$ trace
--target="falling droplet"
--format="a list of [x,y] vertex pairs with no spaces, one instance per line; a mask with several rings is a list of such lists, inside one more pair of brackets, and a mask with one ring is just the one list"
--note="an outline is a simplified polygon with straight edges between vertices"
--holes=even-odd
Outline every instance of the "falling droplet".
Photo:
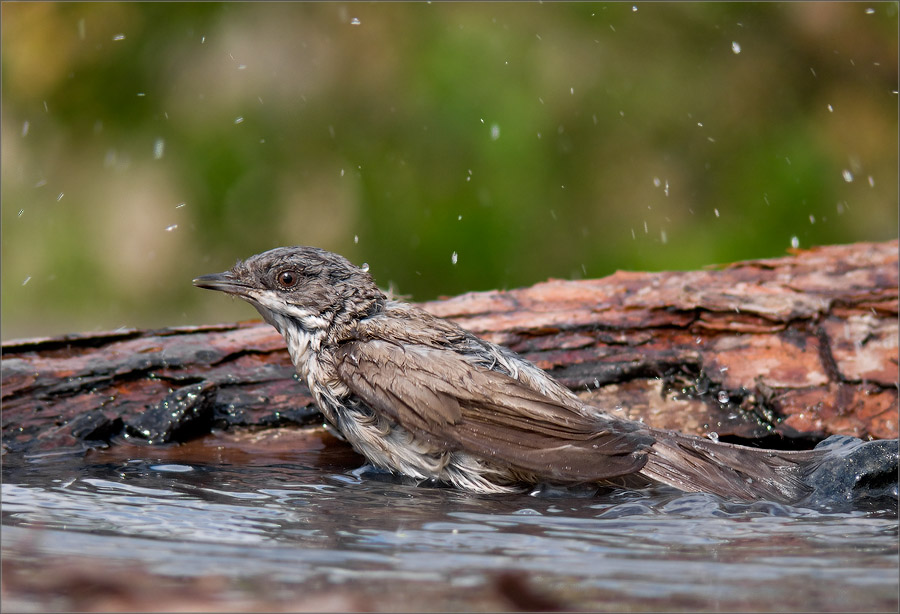
[[827,108],[829,112],[833,112],[834,110],[832,105],[828,103]]
[[733,40],[732,45],[732,50],[734,54],[740,54],[741,50],[741,47],[739,43]]
[[718,209],[716,208],[714,208],[714,213],[717,218],[721,217],[720,216],[720,213]]
[[112,38],[113,41],[120,41],[125,39],[126,38],[125,34],[121,33],[114,35]]
[[638,10],[637,6],[635,5],[633,5],[632,10],[633,12],[637,12]]
[[500,133],[500,128],[498,124],[494,123],[495,124],[492,124],[490,129],[491,133],[491,140],[495,140],[499,139]]
[[359,239],[358,235],[354,235],[354,243],[358,245]]
[[27,135],[29,131],[30,125],[29,121],[25,120],[23,124],[22,131],[22,137],[28,136]]
[[187,204],[183,202],[181,203],[180,203],[174,208],[178,209],[182,208]]
[[791,236],[791,247],[795,249],[799,248],[799,240],[797,236],[793,236],[792,238]]
[[815,224],[815,216],[811,214],[809,217],[810,224]]
[[241,115],[234,120],[234,124],[239,124],[243,122],[244,120],[244,119]]
[[178,225],[177,224],[173,224],[169,226],[164,229],[168,232],[171,232],[177,229]]
[[350,24],[353,25],[360,25],[361,21],[357,18],[355,17],[351,19]]
[[870,174],[867,179],[870,186],[870,187],[874,187],[875,184],[873,175],[872,177]]
[[853,181],[854,177],[852,173],[849,169],[844,169],[842,172],[843,179],[848,183]]
[[161,159],[164,154],[164,149],[165,145],[164,140],[165,139],[159,138],[154,142],[153,153],[155,159]]
[[28,275],[22,283],[22,286],[24,286],[30,281],[32,277]]
[[24,213],[24,209],[20,209],[18,212],[17,218],[18,217],[22,217],[22,216]]
[[458,255],[456,251],[454,251],[451,256],[451,263],[454,265],[456,265],[458,260]]
[[63,198],[64,194],[62,191],[58,196],[57,198],[57,202],[58,202]]

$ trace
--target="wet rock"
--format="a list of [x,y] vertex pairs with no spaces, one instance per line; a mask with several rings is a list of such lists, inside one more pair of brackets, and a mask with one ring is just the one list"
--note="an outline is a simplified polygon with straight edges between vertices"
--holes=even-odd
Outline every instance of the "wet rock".
[[212,382],[203,382],[176,389],[157,405],[141,414],[137,419],[127,425],[128,434],[145,439],[150,443],[165,443],[185,441],[209,432],[214,424],[214,405],[217,387]]
[[833,435],[817,445],[815,449],[827,451],[822,462],[811,472],[806,481],[815,491],[802,503],[815,507],[838,509],[846,507],[859,508],[883,508],[887,505],[895,508],[900,497],[898,485],[898,460],[900,453],[897,439],[869,441],[847,436]]

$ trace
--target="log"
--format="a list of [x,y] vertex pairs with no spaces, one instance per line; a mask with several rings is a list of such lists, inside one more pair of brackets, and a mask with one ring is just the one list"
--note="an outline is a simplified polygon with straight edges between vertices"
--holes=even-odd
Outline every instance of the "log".
[[[782,448],[809,448],[833,433],[878,440],[898,437],[898,241],[799,249],[782,258],[746,261],[699,271],[646,273],[621,271],[600,280],[551,280],[517,290],[476,292],[421,304],[425,309],[518,352],[579,393],[587,401],[610,412],[656,426],[743,443]],[[6,342],[2,344],[2,451],[36,455],[87,450],[127,439],[159,443],[188,440],[218,429],[321,424],[307,388],[296,376],[281,338],[269,325],[257,321],[211,326],[183,327],[151,331],[133,329]]]

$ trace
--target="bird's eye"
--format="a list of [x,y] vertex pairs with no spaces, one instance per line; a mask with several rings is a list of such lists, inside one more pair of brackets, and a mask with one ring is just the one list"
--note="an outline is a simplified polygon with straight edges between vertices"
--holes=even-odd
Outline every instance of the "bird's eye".
[[295,272],[291,270],[283,270],[276,275],[276,280],[281,287],[287,289],[292,288],[297,285],[300,276]]

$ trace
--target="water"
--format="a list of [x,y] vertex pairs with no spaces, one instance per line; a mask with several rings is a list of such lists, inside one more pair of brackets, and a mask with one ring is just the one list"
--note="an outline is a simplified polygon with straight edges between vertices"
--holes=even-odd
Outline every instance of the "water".
[[[476,496],[449,489],[401,483],[387,476],[354,470],[361,461],[342,443],[321,432],[283,430],[219,435],[178,447],[120,445],[85,457],[3,458],[2,513],[3,595],[7,610],[92,609],[103,599],[113,599],[113,609],[166,608],[169,602],[258,609],[471,611],[548,608],[606,610],[896,611],[898,606],[898,532],[896,514],[855,512],[832,514],[770,503],[734,504],[709,495],[680,493],[672,489],[560,491],[546,488],[540,495]],[[51,568],[53,573],[24,573]]]

